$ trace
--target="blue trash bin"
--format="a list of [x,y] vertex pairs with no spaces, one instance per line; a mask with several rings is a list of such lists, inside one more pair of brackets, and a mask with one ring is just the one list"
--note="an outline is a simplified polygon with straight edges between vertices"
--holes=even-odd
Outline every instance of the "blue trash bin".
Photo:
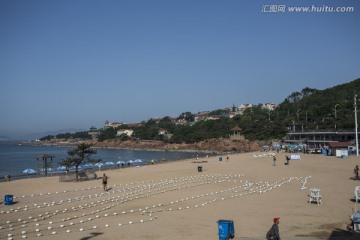
[[12,205],[13,203],[13,195],[5,195],[4,199],[5,205]]
[[218,230],[219,240],[226,240],[234,238],[235,235],[234,224],[232,220],[220,220],[216,223],[218,223]]
[[222,161],[222,157],[220,155],[219,160],[220,161]]

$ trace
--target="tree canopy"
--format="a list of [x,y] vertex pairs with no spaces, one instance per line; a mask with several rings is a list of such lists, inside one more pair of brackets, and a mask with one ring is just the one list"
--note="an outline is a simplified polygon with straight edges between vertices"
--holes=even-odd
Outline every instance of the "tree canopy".
[[65,166],[68,170],[71,166],[75,166],[76,170],[76,173],[78,173],[78,168],[80,164],[85,163],[89,163],[94,164],[99,162],[103,160],[99,159],[92,159],[91,157],[92,155],[97,153],[97,149],[91,149],[91,145],[83,143],[80,143],[76,148],[68,150],[68,156],[66,159],[59,163],[61,166]]

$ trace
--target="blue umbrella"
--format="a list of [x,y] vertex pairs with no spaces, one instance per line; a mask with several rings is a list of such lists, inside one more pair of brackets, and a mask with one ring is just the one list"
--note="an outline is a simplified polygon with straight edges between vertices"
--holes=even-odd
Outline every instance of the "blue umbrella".
[[109,161],[110,162],[106,162],[105,165],[110,166],[115,165],[113,162]]
[[36,171],[32,169],[26,169],[22,172],[26,174],[31,174],[36,173]]
[[119,161],[115,164],[126,164],[126,162],[124,161]]
[[135,161],[134,159],[134,163],[140,163],[144,162],[140,159],[136,159]]

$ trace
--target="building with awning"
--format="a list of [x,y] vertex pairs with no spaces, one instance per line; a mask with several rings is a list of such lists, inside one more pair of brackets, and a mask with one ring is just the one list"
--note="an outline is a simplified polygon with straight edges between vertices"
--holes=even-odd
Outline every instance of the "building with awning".
[[352,143],[350,142],[329,142],[328,144],[329,148],[331,151],[331,155],[339,157],[346,156],[348,156],[348,150],[352,145]]

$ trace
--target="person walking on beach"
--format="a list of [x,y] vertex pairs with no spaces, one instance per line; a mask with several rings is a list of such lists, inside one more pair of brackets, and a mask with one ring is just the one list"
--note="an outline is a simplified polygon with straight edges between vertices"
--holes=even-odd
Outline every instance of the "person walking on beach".
[[359,168],[357,164],[354,169],[355,179],[358,180],[359,176]]
[[105,173],[104,173],[102,178],[102,182],[104,191],[107,191],[107,188],[108,176],[107,177]]
[[274,154],[273,159],[273,166],[276,166],[276,156]]
[[287,155],[286,157],[286,165],[289,165],[289,161],[290,159]]
[[266,239],[271,240],[281,240],[279,232],[279,219],[281,218],[277,217],[273,219],[274,222],[272,226],[266,235]]

